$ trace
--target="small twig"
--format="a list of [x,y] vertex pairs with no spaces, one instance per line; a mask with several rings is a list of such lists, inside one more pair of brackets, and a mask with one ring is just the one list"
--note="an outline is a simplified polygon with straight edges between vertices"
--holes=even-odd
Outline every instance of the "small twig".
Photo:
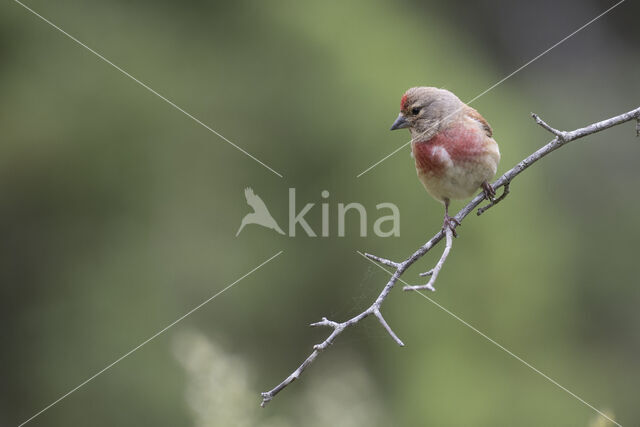
[[411,291],[422,290],[426,289],[431,291],[435,291],[435,287],[433,286],[447,258],[452,247],[453,236],[453,232],[451,228],[447,227],[445,232],[446,234],[446,245],[441,257],[434,268],[425,273],[421,273],[420,276],[431,276],[431,277],[428,283],[424,285],[412,286],[404,286],[403,289],[405,291]]
[[398,345],[403,346],[404,346],[404,344],[397,336],[389,326],[378,309],[374,309],[374,314],[378,319],[382,325],[387,331],[391,337],[395,340]]
[[[435,268],[422,275],[431,276],[429,283],[423,287],[408,287],[412,289],[431,289],[451,249],[453,232],[448,228],[446,233],[441,229],[427,242],[419,248],[409,257],[403,261],[398,263],[374,255],[358,252],[363,258],[372,260],[395,269],[386,285],[371,306],[359,314],[342,323],[335,322],[324,318],[319,322],[313,323],[312,326],[327,326],[333,328],[331,334],[321,343],[314,346],[313,351],[292,374],[270,391],[262,393],[262,408],[281,391],[301,375],[304,370],[315,360],[319,353],[332,344],[336,337],[349,327],[355,325],[365,318],[372,314],[377,317],[381,324],[398,345],[404,345],[385,321],[380,312],[380,308],[397,282],[410,266],[420,259],[445,237],[447,241],[444,252]],[[490,201],[489,205],[479,209],[478,214],[480,214],[504,199],[509,192],[509,185],[514,178],[543,157],[572,141],[632,120],[638,120],[636,130],[640,135],[640,107],[626,113],[568,132],[559,131],[549,126],[535,114],[531,114],[538,124],[553,134],[555,138],[520,162],[497,179],[492,185],[493,190],[504,187],[502,195],[494,201]],[[456,214],[455,219],[460,222],[485,200],[485,196],[481,192]]]
[[537,114],[533,113],[531,115],[538,124],[542,127],[558,137],[561,141],[566,141],[567,137],[567,136],[566,132],[560,131],[552,127],[542,120]]
[[489,209],[497,204],[506,198],[510,191],[510,183],[508,182],[503,185],[503,191],[501,195],[496,199],[491,200],[486,206],[478,208],[477,213],[478,216],[482,215],[485,212]]
[[384,265],[390,266],[396,268],[397,268],[401,265],[399,263],[383,258],[367,253],[363,254],[368,258],[369,258]]
[[326,317],[323,317],[321,321],[309,324],[313,327],[322,326],[327,326],[332,327],[335,329],[339,328],[340,324],[336,322],[328,320]]

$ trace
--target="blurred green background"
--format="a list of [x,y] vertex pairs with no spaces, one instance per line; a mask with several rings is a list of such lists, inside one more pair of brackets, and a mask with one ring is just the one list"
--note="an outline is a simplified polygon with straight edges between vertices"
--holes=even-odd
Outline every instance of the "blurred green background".
[[[614,2],[576,0],[445,2],[355,0],[350,2],[58,1],[30,0],[28,5],[284,175],[280,179],[10,0],[0,5],[0,262],[2,331],[0,425],[17,425],[279,251],[284,253],[30,422],[35,426],[181,426],[358,426],[362,425],[439,426],[584,426],[594,422],[597,414],[420,296],[395,290],[383,307],[384,315],[407,346],[399,349],[373,318],[342,334],[333,347],[265,409],[259,409],[260,395],[286,377],[329,332],[306,326],[324,316],[342,321],[368,307],[389,277],[354,252],[359,249],[400,261],[422,244],[441,226],[442,207],[426,195],[416,176],[408,147],[359,178],[355,176],[408,140],[408,133],[387,131],[398,112],[400,96],[409,86],[426,85],[448,88],[467,101],[609,7]],[[468,217],[431,297],[599,409],[610,411],[623,426],[639,425],[640,295],[637,276],[640,197],[640,144],[630,123],[571,144],[518,177],[506,202],[480,218]],[[473,103],[493,127],[502,152],[500,174],[551,138],[528,117],[533,110],[555,127],[568,130],[636,108],[640,103],[638,3],[628,1]],[[316,203],[307,219],[317,233],[320,229],[320,203],[329,202],[331,237],[282,236],[252,224],[235,238],[242,217],[250,211],[242,190],[253,186],[286,231],[289,188],[296,188],[297,204]],[[370,232],[381,202],[395,203],[401,211],[401,237],[377,238]],[[369,237],[360,237],[355,214],[347,221],[347,237],[336,237],[337,203],[361,202],[369,211]],[[404,275],[412,283],[437,260],[436,250]]]

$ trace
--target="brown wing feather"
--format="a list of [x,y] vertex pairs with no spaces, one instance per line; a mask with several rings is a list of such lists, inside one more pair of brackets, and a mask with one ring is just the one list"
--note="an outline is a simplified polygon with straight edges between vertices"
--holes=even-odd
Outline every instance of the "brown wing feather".
[[481,116],[479,112],[474,109],[470,107],[468,107],[467,114],[469,117],[479,122],[482,126],[488,137],[492,137],[492,130],[490,126],[486,120]]

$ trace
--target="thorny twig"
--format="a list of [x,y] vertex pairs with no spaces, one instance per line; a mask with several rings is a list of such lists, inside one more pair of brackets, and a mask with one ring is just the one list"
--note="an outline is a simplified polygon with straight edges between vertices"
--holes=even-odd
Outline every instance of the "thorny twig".
[[[440,259],[434,268],[423,275],[430,275],[431,279],[426,285],[414,286],[406,286],[404,290],[433,289],[433,285],[448,255],[452,245],[452,229],[447,228],[447,232],[441,230],[403,262],[396,262],[369,254],[358,253],[362,256],[395,269],[389,280],[373,304],[364,311],[345,322],[339,323],[323,317],[321,321],[311,324],[311,326],[327,326],[334,329],[330,335],[321,343],[314,346],[313,351],[297,369],[278,385],[270,391],[262,393],[262,408],[281,391],[301,375],[304,370],[316,359],[320,352],[324,350],[334,342],[335,338],[347,328],[356,324],[365,318],[373,314],[398,345],[404,345],[392,330],[382,316],[380,309],[382,304],[398,280],[407,269],[430,250],[446,236],[447,243]],[[555,138],[519,163],[496,180],[492,185],[493,189],[504,188],[501,196],[484,207],[478,209],[478,216],[504,199],[509,194],[509,185],[514,178],[543,157],[570,142],[632,120],[637,120],[636,131],[640,137],[640,107],[623,114],[571,131],[560,131],[550,126],[536,115],[531,114],[535,121],[542,127],[553,134]],[[459,224],[470,213],[485,199],[484,193],[480,193],[454,216]]]
[[[428,283],[424,285],[408,286],[404,286],[403,289],[405,291],[413,290],[414,291],[427,289],[425,290],[435,291],[435,287],[433,286],[447,258],[452,247],[453,235],[453,230],[448,226],[445,230],[445,234],[446,238],[445,248],[441,257],[434,268],[424,273],[420,273],[421,277],[427,276],[431,276],[431,277]],[[366,254],[367,257],[371,258],[370,254]]]

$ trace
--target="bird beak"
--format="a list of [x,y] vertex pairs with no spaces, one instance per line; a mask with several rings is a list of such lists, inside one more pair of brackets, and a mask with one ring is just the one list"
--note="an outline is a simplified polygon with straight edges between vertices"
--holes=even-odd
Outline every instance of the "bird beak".
[[395,130],[409,127],[409,123],[407,121],[405,117],[401,112],[391,127],[390,130]]

